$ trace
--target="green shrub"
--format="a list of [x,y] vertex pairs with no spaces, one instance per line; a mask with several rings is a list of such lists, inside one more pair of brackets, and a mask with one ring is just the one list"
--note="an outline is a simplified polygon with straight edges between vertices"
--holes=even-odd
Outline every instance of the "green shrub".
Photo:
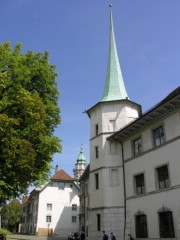
[[13,234],[9,231],[5,229],[0,228],[0,234],[10,235]]

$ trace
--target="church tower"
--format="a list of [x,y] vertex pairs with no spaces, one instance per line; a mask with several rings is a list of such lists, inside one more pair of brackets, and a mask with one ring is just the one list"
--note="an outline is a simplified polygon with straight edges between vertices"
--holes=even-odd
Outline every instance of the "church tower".
[[78,157],[77,160],[76,165],[75,163],[75,168],[73,170],[74,174],[74,178],[79,179],[80,177],[83,173],[85,169],[87,164],[86,163],[86,162],[83,151],[82,146],[81,147],[80,152]]
[[108,137],[128,124],[132,121],[138,118],[141,113],[141,109],[139,105],[129,100],[122,75],[115,40],[112,13],[112,5],[110,5],[110,34],[109,51],[106,80],[103,95],[101,100],[87,111],[87,113],[90,119],[90,171],[89,184],[90,208],[88,232],[89,232],[89,240],[99,240],[102,236],[102,231],[105,230],[109,235],[112,230],[114,232],[118,239],[123,239],[124,233],[124,214],[125,210],[124,205],[124,199],[123,164],[121,144],[112,141],[108,141]]

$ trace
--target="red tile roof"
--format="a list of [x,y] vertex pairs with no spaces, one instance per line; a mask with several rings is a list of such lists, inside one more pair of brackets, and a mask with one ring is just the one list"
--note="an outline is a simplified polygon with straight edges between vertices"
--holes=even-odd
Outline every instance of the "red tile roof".
[[53,177],[52,176],[51,180],[57,180],[70,181],[74,181],[75,179],[69,176],[65,171],[61,169],[62,170],[57,171]]

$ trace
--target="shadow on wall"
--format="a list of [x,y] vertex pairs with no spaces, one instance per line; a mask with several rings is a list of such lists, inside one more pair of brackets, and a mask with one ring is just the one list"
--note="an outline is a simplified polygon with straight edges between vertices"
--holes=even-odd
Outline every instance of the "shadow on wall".
[[62,212],[55,228],[54,229],[54,237],[57,236],[59,236],[61,238],[65,238],[67,239],[70,233],[78,232],[79,230],[79,215],[78,217],[79,212],[79,208],[78,206],[76,210],[72,210],[72,206],[65,206],[63,211]]

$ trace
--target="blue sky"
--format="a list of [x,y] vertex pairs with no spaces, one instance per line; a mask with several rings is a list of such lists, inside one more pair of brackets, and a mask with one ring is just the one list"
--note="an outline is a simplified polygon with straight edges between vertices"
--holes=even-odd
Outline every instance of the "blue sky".
[[[62,139],[62,153],[54,155],[53,166],[59,164],[59,169],[64,169],[69,175],[74,176],[72,170],[79,154],[81,144],[82,142],[85,157],[89,161],[89,120],[87,115],[82,113],[85,109],[89,109],[101,99],[105,82],[108,53],[109,35],[109,1],[102,0],[10,0],[0,0],[0,42],[10,41],[12,47],[18,42],[22,42],[23,46],[23,52],[30,50],[37,52],[49,51],[50,55],[50,62],[56,65],[59,76],[57,80],[60,93],[59,105],[61,109],[62,124],[56,130],[55,134]],[[180,85],[180,0],[112,0],[113,8],[114,29],[121,68],[127,92],[131,100],[142,105],[143,112],[151,107]]]

